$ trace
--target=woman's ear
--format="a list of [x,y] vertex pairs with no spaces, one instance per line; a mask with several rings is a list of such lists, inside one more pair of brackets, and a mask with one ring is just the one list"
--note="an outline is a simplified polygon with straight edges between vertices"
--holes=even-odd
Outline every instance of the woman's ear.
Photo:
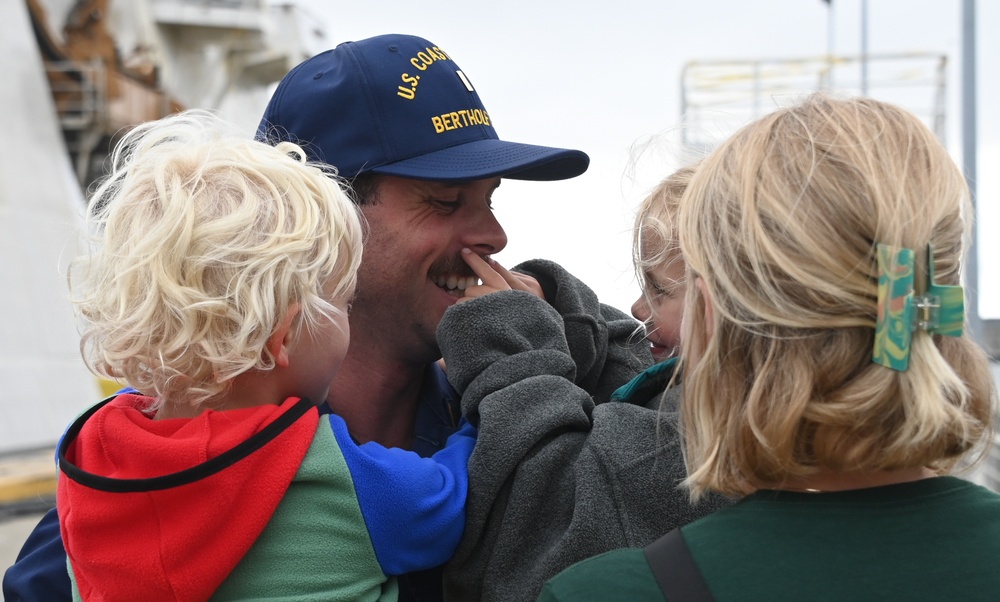
[[299,304],[295,303],[290,306],[267,342],[267,348],[271,353],[274,358],[276,367],[287,367],[289,364],[289,354],[291,326],[295,318],[301,309]]

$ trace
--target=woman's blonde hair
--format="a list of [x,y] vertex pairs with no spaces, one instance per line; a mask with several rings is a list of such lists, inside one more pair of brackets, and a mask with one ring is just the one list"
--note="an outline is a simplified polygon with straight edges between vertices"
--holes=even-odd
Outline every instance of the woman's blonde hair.
[[692,365],[685,366],[682,423],[686,439],[687,483],[695,500],[708,489],[736,496],[825,470],[850,473],[924,467],[945,471],[992,434],[991,412],[996,393],[985,355],[969,338],[914,333],[909,369],[900,373],[872,363],[878,277],[875,249],[879,243],[917,250],[917,273],[923,274],[927,245],[933,245],[936,281],[941,284],[960,283],[962,250],[970,229],[971,209],[963,176],[930,130],[913,115],[897,107],[870,99],[841,100],[816,94],[799,105],[777,111],[742,129],[705,159],[692,180],[680,208],[679,235],[690,278],[701,278],[712,302],[713,323],[705,324],[705,301],[697,286],[688,286],[682,357]]
[[677,228],[677,218],[680,201],[695,171],[695,166],[687,166],[679,169],[660,182],[643,200],[638,209],[634,222],[632,252],[634,269],[643,294],[650,300],[651,290],[648,274],[670,262],[681,260]]
[[111,155],[111,172],[90,201],[87,216],[93,251],[75,260],[70,271],[71,297],[83,321],[81,351],[90,369],[99,375],[123,382],[158,400],[198,406],[226,391],[235,376],[250,370],[273,369],[274,359],[265,345],[285,314],[296,303],[300,308],[293,335],[315,327],[319,318],[340,312],[330,301],[348,298],[353,292],[362,252],[362,228],[358,213],[328,169],[306,163],[305,152],[289,142],[274,147],[239,136],[225,134],[226,125],[206,112],[190,111],[136,127],[126,134]]

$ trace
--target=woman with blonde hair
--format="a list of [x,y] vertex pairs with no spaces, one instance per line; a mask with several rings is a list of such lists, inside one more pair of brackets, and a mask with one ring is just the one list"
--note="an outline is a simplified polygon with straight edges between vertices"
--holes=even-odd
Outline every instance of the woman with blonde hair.
[[682,349],[684,384],[680,427],[685,438],[688,488],[694,500],[711,491],[742,498],[738,504],[681,528],[643,550],[621,549],[577,564],[547,583],[541,599],[891,600],[996,599],[1000,594],[1000,495],[947,474],[983,450],[992,437],[997,394],[984,353],[965,333],[960,261],[970,227],[971,207],[964,179],[942,145],[915,116],[895,106],[870,99],[840,100],[817,94],[799,105],[776,111],[741,130],[712,153],[697,171],[680,206],[679,237],[689,271]]

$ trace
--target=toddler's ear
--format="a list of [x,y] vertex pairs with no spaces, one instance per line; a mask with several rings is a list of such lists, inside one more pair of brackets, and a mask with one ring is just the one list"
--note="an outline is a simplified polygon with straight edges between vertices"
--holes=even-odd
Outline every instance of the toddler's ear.
[[300,310],[300,305],[296,303],[290,306],[267,342],[267,348],[271,353],[274,358],[276,367],[287,367],[289,364],[289,357],[288,353],[290,342],[290,338],[291,326],[296,316]]

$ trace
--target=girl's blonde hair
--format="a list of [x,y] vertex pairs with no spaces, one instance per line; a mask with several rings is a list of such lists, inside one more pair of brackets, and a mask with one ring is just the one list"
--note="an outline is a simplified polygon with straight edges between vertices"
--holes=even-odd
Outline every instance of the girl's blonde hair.
[[87,216],[93,251],[75,260],[70,271],[71,297],[83,322],[81,352],[94,373],[123,382],[162,402],[200,405],[226,391],[234,377],[248,371],[273,369],[274,360],[266,345],[284,315],[296,303],[300,308],[293,335],[314,327],[320,318],[340,312],[330,301],[346,298],[353,293],[362,252],[362,228],[358,213],[328,169],[307,164],[303,149],[286,142],[275,147],[224,132],[225,124],[206,112],[190,111],[136,127],[126,134],[111,155],[111,172],[90,201]]
[[677,227],[677,218],[680,201],[695,171],[695,166],[687,166],[677,170],[659,183],[641,203],[636,214],[633,231],[632,256],[637,280],[647,300],[651,302],[651,289],[647,274],[673,261],[681,261]]
[[692,365],[685,367],[682,424],[686,438],[687,483],[695,500],[708,489],[736,496],[825,470],[843,472],[888,470],[926,466],[942,472],[992,434],[991,410],[997,396],[984,352],[966,336],[955,338],[914,332],[909,369],[900,373],[872,363],[878,276],[875,248],[880,243],[917,250],[917,274],[923,274],[927,246],[933,244],[936,281],[941,284],[960,283],[962,250],[970,229],[971,209],[963,176],[930,130],[913,115],[897,107],[870,99],[841,100],[816,94],[799,105],[774,112],[739,131],[702,162],[680,206],[679,236],[690,279],[702,278],[714,308],[712,324],[705,324],[705,301],[697,286],[688,286],[682,356]]

